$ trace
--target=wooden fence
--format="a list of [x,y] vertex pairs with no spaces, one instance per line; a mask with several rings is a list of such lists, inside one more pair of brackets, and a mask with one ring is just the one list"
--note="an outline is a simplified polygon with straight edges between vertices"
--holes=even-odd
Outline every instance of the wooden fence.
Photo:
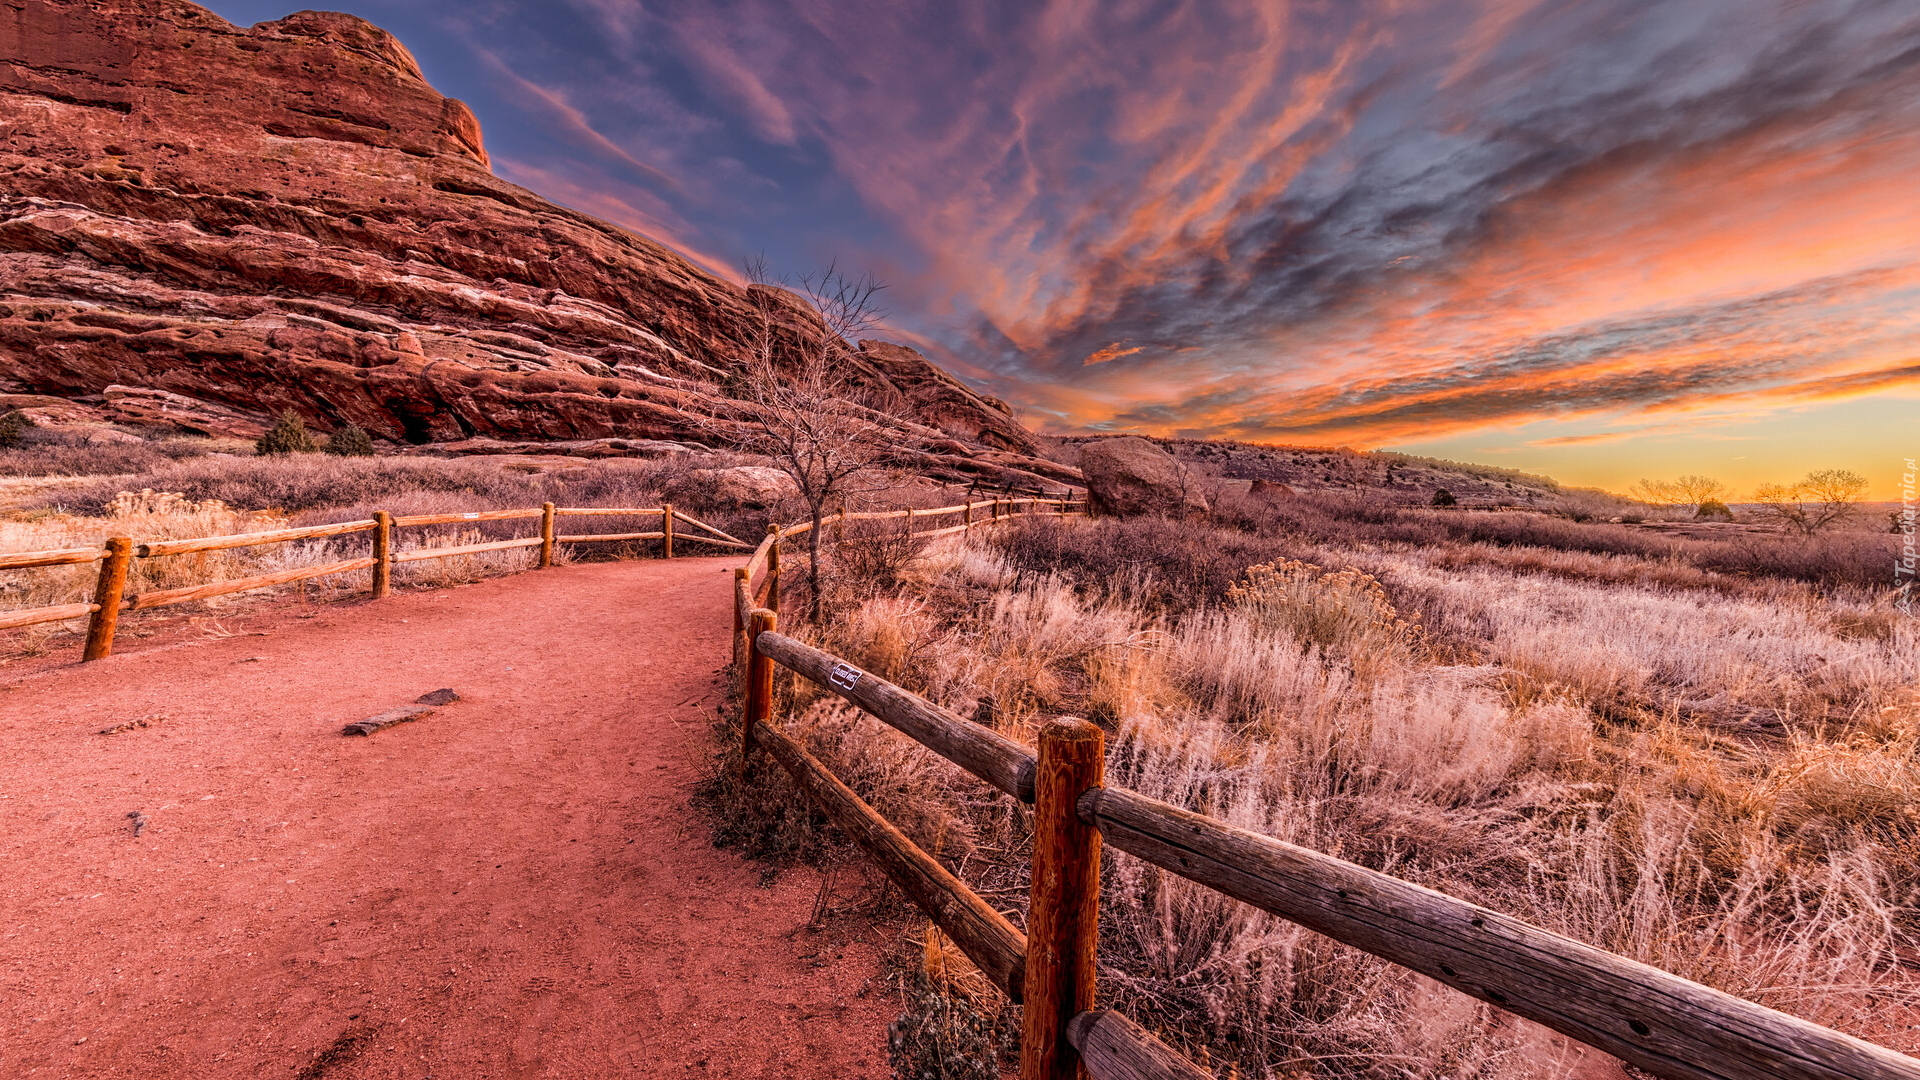
[[[742,660],[742,778],[754,749],[764,749],[1023,1013],[1021,1080],[1072,1080],[1082,1067],[1096,1080],[1201,1080],[1212,1076],[1124,1016],[1094,1007],[1100,848],[1104,844],[1524,1017],[1658,1076],[1687,1080],[1920,1080],[1920,1060],[1739,998],[1424,887],[1103,783],[1103,733],[1084,720],[1056,720],[1040,730],[1037,753],[833,655],[778,632],[780,541],[802,530],[773,530],[735,577],[736,657]],[[1026,935],[894,827],[774,722],[774,666],[778,664],[857,706],[1008,795],[1034,806],[1032,885]]]
[[[0,630],[90,616],[84,659],[90,661],[110,655],[120,611],[149,609],[354,571],[372,569],[371,596],[376,599],[389,595],[393,565],[518,548],[538,548],[537,566],[551,567],[556,544],[659,540],[659,556],[672,559],[676,542],[695,542],[727,548],[749,549],[753,546],[668,504],[650,508],[561,508],[547,502],[538,508],[400,516],[382,512],[367,520],[211,537],[137,543],[130,537],[112,537],[97,547],[0,554],[0,570],[94,563],[100,563],[93,601],[0,613]],[[126,595],[127,574],[134,559],[153,559],[295,541],[369,533],[367,556],[249,577]],[[539,519],[538,535],[464,545],[396,550],[393,530],[405,527]],[[558,519],[583,516],[659,516],[659,526],[649,531],[597,534],[557,535]],[[677,522],[695,528],[695,533],[676,529]]]

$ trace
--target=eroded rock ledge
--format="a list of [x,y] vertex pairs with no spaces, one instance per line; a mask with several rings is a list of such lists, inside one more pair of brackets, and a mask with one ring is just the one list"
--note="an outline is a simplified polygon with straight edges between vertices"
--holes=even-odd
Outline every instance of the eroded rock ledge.
[[[176,394],[236,433],[290,408],[324,431],[352,422],[394,443],[632,440],[718,442],[746,413],[725,387],[741,373],[757,317],[746,289],[707,273],[655,241],[553,204],[491,175],[479,125],[464,104],[436,93],[394,37],[354,16],[308,11],[243,30],[184,0],[24,0],[0,22],[0,393],[73,398],[116,419],[156,422],[195,411],[165,397]],[[1036,458],[1036,443],[1002,402],[970,390],[910,348],[863,341],[859,374],[900,418],[901,463],[950,478],[1074,480],[1075,470]]]

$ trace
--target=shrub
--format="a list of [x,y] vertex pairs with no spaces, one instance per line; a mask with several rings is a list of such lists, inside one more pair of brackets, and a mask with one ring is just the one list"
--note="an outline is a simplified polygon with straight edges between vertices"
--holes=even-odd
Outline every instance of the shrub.
[[1345,658],[1369,674],[1392,660],[1406,661],[1418,648],[1424,635],[1417,616],[1404,619],[1387,597],[1386,590],[1377,579],[1354,568],[1332,573],[1308,562],[1286,560],[1249,567],[1245,579],[1228,590],[1228,599],[1262,629],[1286,633],[1302,645]]
[[1709,498],[1699,504],[1693,516],[1695,520],[1732,522],[1733,518],[1732,510],[1722,500]]
[[0,417],[0,449],[12,449],[21,446],[28,429],[38,426],[25,413],[15,410]]
[[1000,1059],[1010,1046],[1012,1032],[1000,1017],[981,1010],[973,999],[921,972],[916,973],[906,1012],[888,1027],[888,1057],[897,1080],[997,1080],[1001,1075]]
[[281,455],[316,452],[319,448],[306,427],[303,418],[296,412],[289,410],[280,414],[274,426],[261,437],[256,444],[256,453],[260,455]]
[[369,457],[374,455],[375,451],[370,434],[357,425],[350,423],[329,436],[325,449],[328,454],[345,457]]
[[1432,496],[1431,505],[1439,507],[1457,506],[1457,499],[1446,489],[1437,489]]

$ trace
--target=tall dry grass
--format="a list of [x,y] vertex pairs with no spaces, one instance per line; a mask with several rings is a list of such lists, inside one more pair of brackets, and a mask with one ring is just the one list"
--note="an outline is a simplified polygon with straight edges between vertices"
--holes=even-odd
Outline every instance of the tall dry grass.
[[[1237,534],[1225,543],[1201,525],[1088,521],[970,538],[925,549],[895,587],[859,599],[813,635],[825,645],[1020,740],[1054,714],[1085,715],[1109,729],[1111,782],[1452,893],[1686,976],[1912,1053],[1920,1044],[1920,634],[1858,590],[1763,582],[1720,588],[1670,556],[1532,549],[1557,567],[1464,561],[1461,542],[1375,544],[1320,534]],[[1489,1077],[1604,1075],[1597,1055],[1408,973],[1116,854],[1105,868],[1101,978],[1105,999],[1220,1067],[1248,1076]],[[874,721],[802,689],[792,711],[794,728],[876,805],[1005,907],[1023,901],[1024,812]],[[1242,564],[1221,586],[1221,551]]]

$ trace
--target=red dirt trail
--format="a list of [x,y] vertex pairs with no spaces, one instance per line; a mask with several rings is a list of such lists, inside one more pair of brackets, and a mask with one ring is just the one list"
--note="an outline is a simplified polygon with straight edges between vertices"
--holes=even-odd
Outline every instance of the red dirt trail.
[[[728,644],[731,560],[698,558],[568,566],[278,620],[272,632],[156,648],[37,673],[0,686],[0,1076],[284,1077],[290,1080],[673,1077],[856,1077],[884,1075],[884,1027],[899,1007],[882,988],[879,929],[847,918],[809,929],[820,877],[793,870],[763,889],[759,867],[709,844],[710,826],[688,802],[706,768]],[[366,739],[340,736],[342,725],[450,686],[465,700]],[[100,728],[158,714],[151,726],[103,737]]]

